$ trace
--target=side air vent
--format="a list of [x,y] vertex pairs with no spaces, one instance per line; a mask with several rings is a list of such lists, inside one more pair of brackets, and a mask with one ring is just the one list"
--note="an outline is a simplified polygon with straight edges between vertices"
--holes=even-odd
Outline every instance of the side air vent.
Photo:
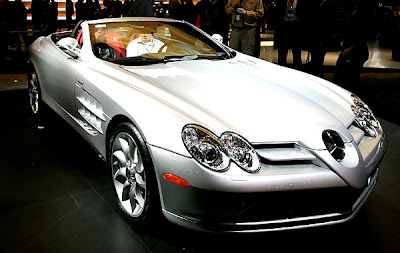
[[78,112],[81,116],[81,125],[85,130],[91,134],[96,132],[103,134],[102,123],[105,119],[101,103],[98,101],[83,89],[77,85],[75,90],[76,94],[76,99],[77,103],[76,104]]

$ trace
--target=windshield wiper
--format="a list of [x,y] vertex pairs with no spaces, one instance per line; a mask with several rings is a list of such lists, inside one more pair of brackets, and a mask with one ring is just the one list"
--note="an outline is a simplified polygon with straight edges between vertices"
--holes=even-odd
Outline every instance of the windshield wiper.
[[163,63],[165,62],[164,59],[151,58],[141,57],[143,56],[139,56],[137,57],[117,58],[113,58],[107,59],[107,61],[118,64],[128,66],[137,66],[153,64],[159,63]]
[[180,61],[193,60],[194,60],[198,58],[198,55],[185,55],[183,56],[165,56],[164,59],[166,62]]
[[163,63],[179,61],[187,61],[199,59],[226,59],[226,57],[221,55],[187,55],[183,56],[165,56],[165,57],[161,59],[157,58],[148,58],[140,56],[136,57],[118,58],[113,58],[107,59],[107,61],[118,64],[128,66],[137,66],[154,64],[159,63]]
[[168,56],[164,57],[164,60],[169,62],[174,61],[184,61],[189,60],[206,59],[226,59],[226,57],[222,55],[187,55],[183,56]]

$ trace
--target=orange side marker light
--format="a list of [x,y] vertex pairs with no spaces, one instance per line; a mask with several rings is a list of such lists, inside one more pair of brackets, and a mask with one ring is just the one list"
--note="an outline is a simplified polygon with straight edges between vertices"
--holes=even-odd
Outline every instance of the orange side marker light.
[[180,186],[187,187],[189,186],[189,183],[185,180],[179,177],[172,174],[168,174],[166,173],[162,175],[164,176],[163,177],[167,180],[171,182]]

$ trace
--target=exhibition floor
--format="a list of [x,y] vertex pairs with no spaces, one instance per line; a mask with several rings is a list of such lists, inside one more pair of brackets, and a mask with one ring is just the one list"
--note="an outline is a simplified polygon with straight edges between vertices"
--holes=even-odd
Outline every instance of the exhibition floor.
[[[44,129],[39,129],[29,114],[26,77],[21,71],[15,70],[4,74],[0,74],[0,114],[2,118],[0,126],[0,169],[2,173],[0,180],[0,252],[7,252],[216,252],[285,252],[289,251],[326,252],[400,252],[400,156],[400,71],[380,69],[370,69],[361,75],[361,84],[356,93],[367,102],[380,119],[389,141],[389,147],[380,167],[380,174],[376,188],[365,205],[353,220],[345,224],[301,230],[252,234],[227,235],[200,233],[186,230],[165,222],[146,227],[135,226],[122,217],[113,194],[110,170],[84,140],[79,136],[64,122],[54,115]],[[325,74],[325,79],[332,80],[332,72]]]

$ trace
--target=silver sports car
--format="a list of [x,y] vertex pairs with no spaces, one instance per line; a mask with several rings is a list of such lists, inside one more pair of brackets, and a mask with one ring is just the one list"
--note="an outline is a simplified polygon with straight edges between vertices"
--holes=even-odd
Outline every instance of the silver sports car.
[[57,33],[37,39],[30,47],[29,98],[34,117],[43,117],[44,103],[56,112],[87,140],[109,165],[116,196],[123,213],[135,223],[147,222],[160,212],[170,221],[185,227],[203,231],[230,232],[249,232],[293,229],[339,223],[352,219],[371,193],[377,181],[378,167],[388,145],[380,123],[366,104],[355,95],[325,80],[236,52],[186,22],[166,19],[146,18],[119,18],[80,22],[72,31]]

